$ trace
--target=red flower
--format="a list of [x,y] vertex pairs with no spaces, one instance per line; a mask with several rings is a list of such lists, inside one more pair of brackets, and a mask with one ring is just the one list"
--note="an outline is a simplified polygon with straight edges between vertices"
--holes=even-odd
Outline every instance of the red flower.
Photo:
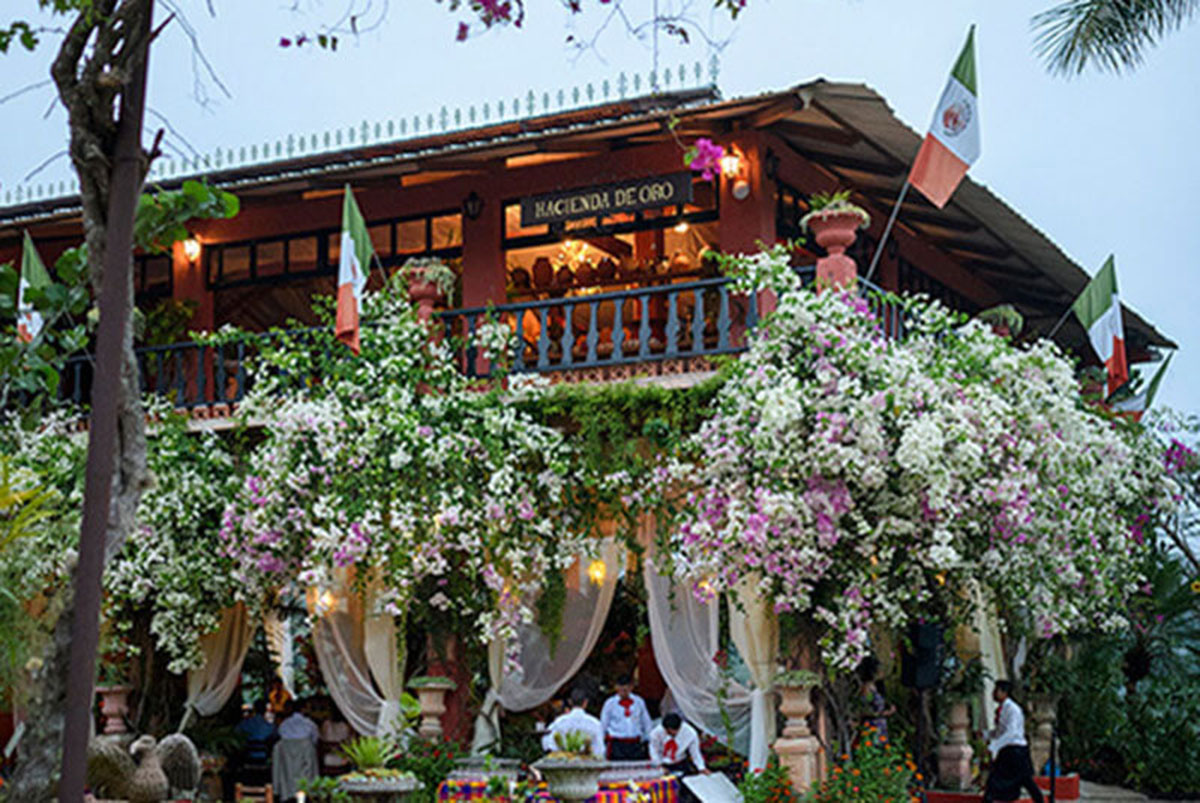
[[464,22],[460,22],[458,28],[456,36],[456,41],[464,41],[468,38],[469,26]]

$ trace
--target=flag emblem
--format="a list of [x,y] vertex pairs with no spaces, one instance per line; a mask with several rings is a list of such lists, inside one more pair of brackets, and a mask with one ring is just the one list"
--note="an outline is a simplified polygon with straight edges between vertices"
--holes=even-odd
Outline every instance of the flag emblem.
[[949,136],[958,136],[967,128],[972,118],[971,104],[964,100],[952,104],[945,109],[942,118],[943,131]]

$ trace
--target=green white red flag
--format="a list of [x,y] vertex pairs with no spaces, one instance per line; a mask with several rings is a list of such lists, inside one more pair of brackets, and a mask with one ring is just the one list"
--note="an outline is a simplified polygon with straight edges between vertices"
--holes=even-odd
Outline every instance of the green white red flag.
[[919,190],[939,209],[943,208],[971,166],[980,156],[980,119],[977,101],[977,81],[973,27],[972,25],[965,45],[956,62],[938,104],[930,127],[910,172],[908,181]]
[[1116,279],[1114,258],[1110,255],[1104,265],[1073,304],[1072,308],[1087,331],[1089,339],[1097,356],[1105,364],[1107,375],[1107,392],[1109,396],[1129,379],[1122,314]]
[[360,318],[363,294],[368,278],[370,261],[374,253],[365,221],[354,198],[351,188],[348,184],[345,190],[340,250],[335,333],[338,340],[345,342],[355,354],[360,353]]
[[1119,412],[1131,413],[1135,420],[1140,420],[1143,414],[1150,408],[1157,393],[1163,377],[1173,355],[1171,353],[1162,363],[1145,389],[1140,393],[1123,400],[1112,405],[1113,409]]
[[35,288],[42,289],[50,284],[49,276],[29,234],[25,231],[18,291],[17,335],[19,340],[29,343],[38,335],[44,324],[42,317],[27,298],[28,291]]

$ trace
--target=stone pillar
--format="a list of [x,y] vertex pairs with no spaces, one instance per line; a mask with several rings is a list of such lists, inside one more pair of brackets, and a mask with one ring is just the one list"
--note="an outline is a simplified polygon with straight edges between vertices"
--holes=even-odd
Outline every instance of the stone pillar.
[[1056,720],[1057,696],[1040,694],[1031,696],[1030,701],[1031,713],[1030,717],[1033,723],[1033,732],[1030,741],[1030,751],[1035,774],[1040,775],[1042,770],[1049,758],[1053,729]]
[[417,693],[421,718],[418,728],[418,736],[432,742],[441,742],[444,734],[441,717],[446,711],[445,695],[456,688],[457,684],[448,678],[440,677],[419,677],[411,680],[408,685]]
[[965,790],[970,786],[972,778],[971,767],[973,748],[969,745],[968,732],[970,721],[970,711],[968,703],[962,700],[957,700],[950,703],[947,721],[949,732],[946,743],[938,747],[938,780],[942,788],[952,790]]
[[809,685],[791,685],[779,684],[777,688],[781,696],[780,710],[787,719],[781,735],[772,745],[782,765],[787,768],[794,788],[799,796],[803,797],[810,788],[820,780],[818,769],[818,755],[821,749],[819,741],[809,728],[808,717],[813,711],[811,696],[813,687]]

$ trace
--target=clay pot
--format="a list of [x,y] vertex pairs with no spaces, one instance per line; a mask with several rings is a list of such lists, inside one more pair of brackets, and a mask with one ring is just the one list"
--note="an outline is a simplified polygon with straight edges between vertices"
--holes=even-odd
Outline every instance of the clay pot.
[[124,716],[129,713],[128,700],[132,687],[127,685],[114,685],[110,686],[100,686],[96,690],[101,696],[101,710],[105,717],[105,723],[104,734],[109,735],[123,734],[127,732]]
[[862,224],[863,218],[855,212],[842,211],[816,215],[808,220],[808,227],[812,232],[817,243],[828,251],[829,255],[841,255],[855,241],[858,229]]
[[540,289],[548,288],[553,283],[554,271],[549,259],[545,257],[540,257],[535,260],[532,271],[534,285]]

